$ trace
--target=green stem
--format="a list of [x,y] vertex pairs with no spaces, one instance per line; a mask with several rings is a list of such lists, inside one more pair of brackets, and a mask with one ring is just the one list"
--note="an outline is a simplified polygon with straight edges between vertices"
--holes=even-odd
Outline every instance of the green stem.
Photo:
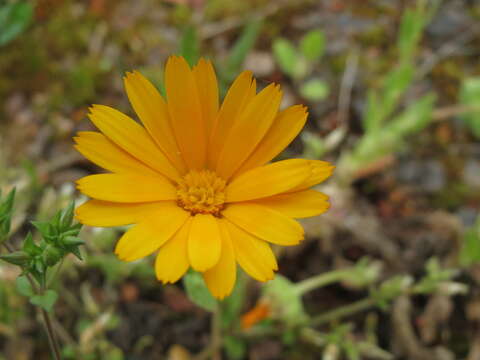
[[[55,335],[50,317],[47,311],[41,308],[42,315],[45,325],[47,335],[51,352],[55,360],[61,360],[61,357],[58,343]],[[31,274],[27,273],[26,276],[36,294],[43,294],[45,290],[44,286],[39,290],[37,285]],[[5,242],[1,244],[11,253],[15,251],[15,250],[12,246]]]
[[351,304],[340,307],[315,317],[310,320],[310,325],[314,326],[318,326],[332,321],[337,320],[342,318],[368,309],[375,306],[375,300],[369,297],[365,299],[360,300]]
[[335,270],[337,271],[332,271],[308,278],[296,284],[296,289],[299,295],[302,295],[310,291],[339,281],[345,276],[346,272],[345,270]]
[[50,317],[48,313],[45,309],[41,308],[41,312],[44,320],[46,331],[50,347],[50,349],[53,355],[55,360],[61,360],[61,357],[58,343],[55,335]]

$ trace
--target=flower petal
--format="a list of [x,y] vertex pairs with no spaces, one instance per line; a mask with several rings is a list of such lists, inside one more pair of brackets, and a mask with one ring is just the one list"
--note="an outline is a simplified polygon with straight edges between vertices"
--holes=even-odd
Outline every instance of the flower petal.
[[304,183],[311,174],[311,167],[309,161],[302,159],[290,159],[276,162],[252,169],[234,178],[227,187],[226,192],[226,202],[232,202],[243,201],[266,197],[288,191]]
[[158,280],[162,281],[162,283],[173,283],[179,280],[189,268],[188,253],[187,249],[188,247],[188,240],[192,218],[190,217],[171,239],[166,242],[159,250],[156,258],[155,265],[156,276]]
[[217,220],[213,215],[207,214],[196,214],[193,218],[188,241],[188,256],[192,268],[198,271],[204,271],[214,266],[219,260],[222,242],[221,241],[221,236]]
[[215,126],[217,119],[219,104],[218,84],[214,69],[211,62],[202,58],[201,58],[192,70],[199,94],[200,102],[202,109],[202,113],[206,128],[207,139],[209,138]]
[[281,92],[278,85],[272,84],[264,89],[252,99],[239,116],[238,121],[235,121],[231,130],[226,139],[224,139],[225,143],[218,160],[217,168],[217,172],[223,179],[229,179],[232,175],[250,155],[270,128],[277,113],[281,98]]
[[152,212],[160,209],[164,206],[163,203],[156,202],[146,203],[120,203],[98,200],[90,200],[76,208],[75,213],[77,220],[86,225],[104,227],[117,226],[138,223],[146,219]]
[[319,160],[308,160],[310,167],[310,175],[300,185],[295,187],[294,189],[290,190],[291,192],[303,190],[307,189],[318,184],[322,182],[331,176],[335,167],[328,162]]
[[190,215],[178,206],[172,203],[164,204],[163,209],[153,212],[148,218],[129,229],[120,239],[116,245],[115,252],[121,260],[130,261],[134,261],[149,255],[159,248],[173,236],[187,220]]
[[224,226],[220,226],[220,228],[222,239],[221,253],[220,258],[216,265],[204,272],[203,275],[206,285],[214,297],[221,299],[227,296],[232,292],[236,279],[236,264],[233,246],[228,231]]
[[165,200],[176,200],[176,191],[174,186],[166,179],[160,175],[156,176],[148,176],[129,174],[97,174],[84,177],[77,181],[77,188],[84,194],[96,199],[117,202],[131,203],[142,202],[149,202]]
[[265,164],[270,161],[289,145],[298,134],[304,126],[308,115],[306,107],[299,105],[294,105],[280,112],[276,117],[271,127],[265,136],[251,155],[243,164],[237,172],[239,174],[255,167]]
[[274,271],[278,269],[278,266],[274,255],[270,247],[266,242],[259,239],[250,234],[228,221],[223,220],[222,225],[226,227],[230,235],[236,259],[245,272],[255,279],[262,282],[273,279],[274,275]]
[[79,132],[77,137],[73,137],[77,144],[73,146],[85,157],[97,165],[105,169],[113,172],[128,173],[141,173],[149,175],[159,174],[135,158],[116,145],[101,133],[86,131],[84,132]]
[[218,119],[212,133],[210,140],[208,154],[208,162],[209,168],[213,169],[217,168],[218,158],[225,144],[225,140],[233,127],[235,122],[246,106],[254,97],[256,92],[256,83],[254,79],[252,80],[252,71],[244,71],[237,77],[229,89],[222,104],[218,115]]
[[160,173],[174,180],[180,177],[179,173],[156,145],[146,130],[132,119],[115,109],[101,105],[95,105],[90,108],[90,112],[89,116],[91,120],[99,130],[112,141],[136,158]]
[[153,84],[137,71],[125,74],[124,83],[128,97],[135,111],[145,127],[158,146],[175,167],[183,174],[186,170],[184,162],[181,156],[171,127],[167,104]]
[[236,203],[228,205],[222,214],[226,219],[255,236],[263,240],[273,243],[286,246],[298,244],[304,237],[304,231],[301,225],[296,221],[278,212],[267,207],[252,203]]
[[289,217],[298,218],[302,218],[314,216],[324,213],[330,206],[328,200],[328,196],[320,192],[313,190],[305,190],[296,192],[276,195],[266,198],[258,199],[251,202],[268,207]]
[[183,57],[171,56],[167,61],[165,73],[165,85],[167,94],[168,106],[173,130],[182,155],[189,169],[200,169],[204,168],[206,157],[207,137],[206,128],[202,114],[202,110],[200,102],[199,93],[193,74],[189,66]]

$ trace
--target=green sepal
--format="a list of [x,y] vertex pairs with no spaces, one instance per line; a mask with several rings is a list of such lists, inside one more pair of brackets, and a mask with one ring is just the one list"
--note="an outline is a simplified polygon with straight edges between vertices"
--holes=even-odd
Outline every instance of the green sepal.
[[30,260],[30,256],[25,252],[23,251],[16,251],[14,252],[0,255],[0,259],[9,263],[19,266],[23,267],[23,266],[27,265]]

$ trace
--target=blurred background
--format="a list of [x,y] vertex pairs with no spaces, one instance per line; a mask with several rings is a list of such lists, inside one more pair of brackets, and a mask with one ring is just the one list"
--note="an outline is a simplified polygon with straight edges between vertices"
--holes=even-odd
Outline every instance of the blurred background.
[[[83,261],[68,256],[54,284],[59,295],[53,321],[65,359],[259,359],[407,359],[418,360],[480,359],[480,62],[480,2],[473,0],[416,1],[398,0],[138,0],[0,0],[0,188],[3,194],[17,187],[11,243],[18,248],[33,219],[46,220],[71,200],[83,201],[74,188],[74,180],[99,170],[73,150],[72,137],[76,131],[94,129],[85,116],[90,103],[110,105],[133,116],[121,80],[126,71],[137,69],[162,89],[164,62],[170,54],[182,54],[193,64],[202,55],[214,61],[223,94],[240,70],[252,69],[260,88],[274,81],[282,85],[284,107],[299,103],[309,106],[309,117],[304,131],[281,156],[329,160],[337,166],[335,176],[320,188],[331,197],[332,208],[327,214],[303,221],[308,238],[299,246],[275,250],[279,258],[279,277],[265,286],[242,278],[233,295],[223,303],[223,322],[211,333],[211,308],[195,278],[166,287],[156,282],[151,259],[130,263],[119,262],[111,250],[123,229],[83,228],[81,237],[87,243],[82,249]],[[47,339],[37,310],[17,289],[18,267],[0,261],[0,359],[50,359]]]

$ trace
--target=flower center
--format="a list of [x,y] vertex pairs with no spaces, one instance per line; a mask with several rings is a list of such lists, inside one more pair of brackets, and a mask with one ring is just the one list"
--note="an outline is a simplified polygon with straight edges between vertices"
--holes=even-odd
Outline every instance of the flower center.
[[216,216],[220,216],[220,212],[224,207],[226,182],[212,171],[208,170],[192,170],[183,177],[177,184],[177,201],[178,205],[193,214],[201,213],[204,214],[212,214]]

